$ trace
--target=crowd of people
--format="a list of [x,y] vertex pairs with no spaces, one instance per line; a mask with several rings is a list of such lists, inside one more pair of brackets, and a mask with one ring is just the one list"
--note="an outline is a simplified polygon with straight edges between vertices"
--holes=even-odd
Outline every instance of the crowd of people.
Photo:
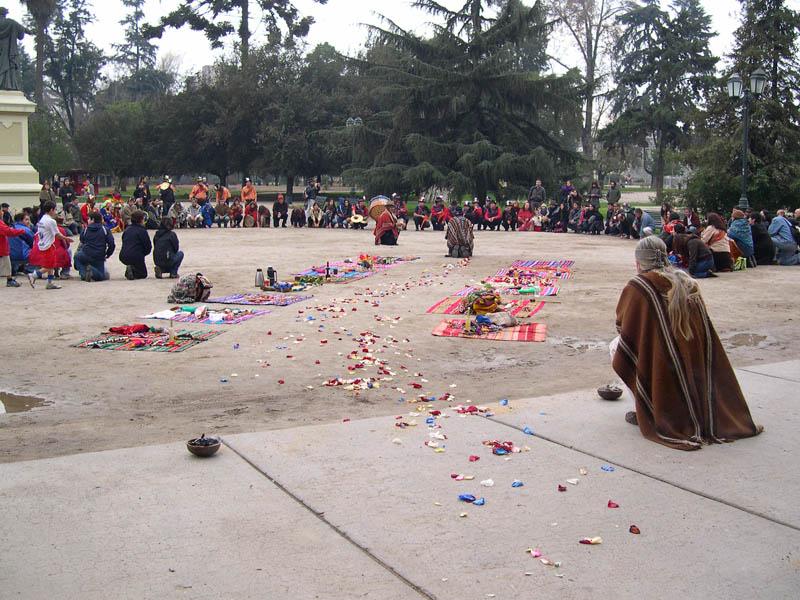
[[[116,250],[113,233],[123,233],[119,257],[125,266],[127,279],[147,278],[146,257],[153,253],[155,276],[177,277],[184,256],[175,229],[194,228],[308,227],[313,228],[366,229],[369,218],[367,199],[331,198],[322,196],[319,181],[308,181],[301,206],[292,205],[280,193],[270,207],[258,201],[257,190],[247,177],[235,195],[223,184],[209,185],[205,178],[198,178],[191,190],[187,208],[177,197],[172,179],[165,175],[153,195],[146,177],[139,180],[129,199],[123,199],[118,191],[96,200],[97,188],[87,181],[80,184],[65,181],[54,187],[48,180],[42,185],[39,207],[25,208],[13,216],[7,204],[0,205],[0,277],[6,277],[8,287],[17,287],[16,274],[25,274],[33,286],[38,278],[47,279],[47,289],[58,289],[57,279],[70,279],[73,267],[85,281],[108,279],[105,262]],[[397,193],[386,199],[389,210],[376,216],[375,244],[396,245],[400,232],[412,228],[445,232],[448,257],[471,257],[474,247],[474,230],[570,233],[616,236],[634,240],[657,234],[664,242],[674,263],[699,279],[750,266],[776,264],[786,266],[800,264],[800,208],[792,214],[780,209],[774,216],[762,211],[733,209],[728,219],[712,211],[703,218],[690,207],[679,211],[662,204],[660,225],[649,212],[622,202],[622,193],[613,180],[605,193],[596,181],[583,196],[568,180],[551,199],[538,179],[524,201],[510,200],[503,205],[489,197],[462,203],[436,196],[430,206],[422,196],[411,209]],[[76,236],[79,244],[74,254],[70,248]],[[607,205],[604,215],[600,205],[603,197]],[[151,242],[148,229],[157,230]]]

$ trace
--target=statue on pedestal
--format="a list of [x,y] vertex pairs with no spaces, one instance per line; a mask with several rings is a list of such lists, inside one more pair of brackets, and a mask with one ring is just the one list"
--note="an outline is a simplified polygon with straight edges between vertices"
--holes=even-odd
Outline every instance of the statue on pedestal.
[[21,83],[19,78],[18,49],[18,41],[22,40],[26,34],[32,33],[23,26],[7,16],[9,11],[4,7],[0,7],[0,90],[21,90]]

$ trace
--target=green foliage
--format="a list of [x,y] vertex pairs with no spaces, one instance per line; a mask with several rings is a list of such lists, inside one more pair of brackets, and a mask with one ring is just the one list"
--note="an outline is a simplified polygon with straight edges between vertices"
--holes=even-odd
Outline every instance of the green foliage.
[[132,10],[118,23],[124,27],[124,43],[112,45],[116,51],[113,58],[114,62],[131,71],[135,77],[144,69],[155,70],[157,48],[143,33],[142,28],[145,19],[144,10],[145,0],[121,0],[124,6]]
[[51,21],[56,10],[57,0],[25,0],[24,4],[30,16],[30,20],[26,23],[33,28],[35,39],[35,53],[34,92],[33,99],[39,107],[44,106],[44,65],[46,58],[47,28]]
[[[389,189],[405,192],[436,186],[450,188],[456,195],[465,192],[480,195],[498,187],[500,180],[529,183],[537,176],[550,180],[571,169],[576,157],[559,138],[560,128],[552,126],[562,119],[575,122],[579,106],[575,76],[545,76],[520,69],[519,50],[523,47],[528,56],[536,56],[535,43],[545,44],[549,30],[542,3],[527,7],[517,0],[498,2],[468,0],[461,9],[450,10],[432,0],[418,0],[413,4],[441,20],[428,40],[388,22],[386,28],[375,28],[376,49],[358,63],[377,99],[372,103],[373,114],[366,116],[363,141],[369,161],[363,173],[368,194]],[[488,13],[493,6],[498,6],[496,13]]]
[[[314,17],[301,17],[292,0],[183,0],[176,9],[163,18],[158,25],[143,27],[144,35],[151,39],[161,37],[166,28],[179,28],[189,25],[192,30],[204,32],[213,48],[221,48],[226,37],[237,31],[239,36],[239,44],[241,63],[245,63],[249,56],[251,31],[249,25],[250,15],[256,10],[261,11],[261,19],[271,46],[293,46],[297,38],[306,37]],[[233,13],[239,13],[238,31],[230,19]],[[313,0],[320,4],[325,4],[328,0]]]
[[159,166],[150,162],[160,158],[150,142],[150,131],[152,120],[155,116],[149,105],[139,102],[119,102],[93,112],[74,137],[74,142],[81,159],[81,167],[95,172],[112,174],[119,179],[150,172]]
[[75,134],[79,120],[92,106],[97,85],[101,78],[100,70],[105,63],[105,59],[101,50],[85,37],[86,25],[94,20],[88,0],[59,0],[53,24],[53,31],[47,45],[47,57],[45,69],[49,84],[57,99],[57,111],[71,135]]
[[694,170],[687,186],[687,197],[691,203],[711,209],[728,209],[737,204],[740,195],[742,138],[741,100],[729,99],[724,85],[731,74],[738,73],[747,81],[751,73],[760,66],[766,70],[768,79],[763,96],[753,99],[751,107],[752,120],[748,153],[748,199],[752,206],[769,209],[800,203],[800,70],[799,66],[800,13],[789,9],[783,0],[754,0],[743,4],[742,22],[735,35],[736,42],[731,59],[733,66],[716,84],[717,93],[713,95],[697,131],[698,143],[687,154],[688,165]]
[[27,99],[33,101],[35,97],[36,80],[35,65],[30,56],[22,45],[19,49],[18,61],[21,89]]
[[645,0],[640,4],[632,3],[630,9],[618,18],[623,30],[615,48],[619,59],[615,76],[616,88],[613,92],[615,121],[603,130],[601,138],[609,149],[635,145],[646,147],[650,143],[654,149],[653,178],[658,196],[663,189],[667,149],[683,149],[689,144],[697,106],[702,104],[713,82],[713,74],[717,59],[710,54],[709,41],[713,36],[710,18],[701,7],[699,0],[673,0],[670,11],[662,10],[658,0]]
[[69,136],[59,116],[49,111],[40,109],[29,118],[29,141],[30,161],[32,165],[39,173],[42,179],[75,167],[75,159]]

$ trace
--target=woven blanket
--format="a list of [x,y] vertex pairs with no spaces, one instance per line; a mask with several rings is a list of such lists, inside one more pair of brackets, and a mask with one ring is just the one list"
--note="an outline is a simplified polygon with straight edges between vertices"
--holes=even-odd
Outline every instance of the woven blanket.
[[574,260],[556,260],[552,261],[540,260],[535,260],[529,261],[519,260],[512,263],[512,267],[521,268],[542,268],[550,270],[555,269],[571,269],[574,264]]
[[227,314],[223,312],[209,311],[208,316],[200,320],[192,313],[179,310],[167,310],[144,316],[143,319],[169,320],[180,323],[211,325],[229,325],[238,324],[258,316],[269,314],[272,311],[260,309],[256,309],[244,314]]
[[498,341],[537,342],[545,342],[547,329],[544,323],[530,323],[508,328],[504,328],[499,331],[475,334],[471,333],[465,333],[464,329],[465,319],[448,319],[443,321],[433,329],[432,335],[443,337],[457,337]]
[[[520,318],[526,318],[531,317],[540,311],[544,306],[544,302],[538,302],[528,299],[513,299],[509,301],[504,301],[505,310],[515,317]],[[461,309],[463,296],[449,296],[436,303],[427,310],[425,314],[436,314],[459,315],[464,314]]]
[[330,277],[325,283],[345,283],[362,279],[369,277],[377,273],[394,267],[403,263],[415,261],[420,257],[385,257],[375,256],[371,268],[361,266],[358,259],[330,262],[324,265],[314,266],[293,275],[300,277],[324,277],[327,269]]
[[[491,280],[487,280],[494,290],[499,292],[503,295],[519,295],[519,288],[504,286]],[[557,286],[542,286],[539,293],[534,296],[538,297],[554,297],[558,295],[559,289]],[[466,287],[453,294],[455,296],[463,297],[479,289],[475,287]]]
[[168,332],[150,332],[127,335],[123,335],[110,333],[83,340],[73,346],[81,348],[128,351],[181,352],[196,345],[209,340],[223,333],[215,330],[203,331],[179,330],[174,332],[174,339],[170,341]]
[[262,306],[267,305],[282,306],[286,306],[311,299],[314,296],[309,296],[282,294],[258,293],[246,293],[244,294],[237,294],[216,298],[209,298],[205,303],[216,304],[225,304],[248,305]]

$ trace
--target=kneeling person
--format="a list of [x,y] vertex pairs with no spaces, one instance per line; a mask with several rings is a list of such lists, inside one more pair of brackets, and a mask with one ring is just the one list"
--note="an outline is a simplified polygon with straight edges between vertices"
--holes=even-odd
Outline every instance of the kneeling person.
[[184,253],[179,250],[179,241],[177,236],[173,229],[173,223],[171,218],[162,218],[160,226],[154,236],[153,243],[154,249],[153,254],[155,275],[159,280],[162,276],[162,273],[168,272],[170,278],[178,278],[178,271],[184,257]]
[[374,232],[375,242],[376,245],[397,245],[397,241],[399,237],[399,230],[397,226],[397,219],[394,214],[395,206],[389,204],[376,220],[376,224]]
[[109,275],[105,267],[105,260],[111,256],[115,249],[115,240],[109,229],[103,223],[103,215],[96,211],[89,214],[89,225],[80,234],[81,247],[74,256],[74,266],[79,272],[81,279],[85,281],[101,281],[109,279]]

